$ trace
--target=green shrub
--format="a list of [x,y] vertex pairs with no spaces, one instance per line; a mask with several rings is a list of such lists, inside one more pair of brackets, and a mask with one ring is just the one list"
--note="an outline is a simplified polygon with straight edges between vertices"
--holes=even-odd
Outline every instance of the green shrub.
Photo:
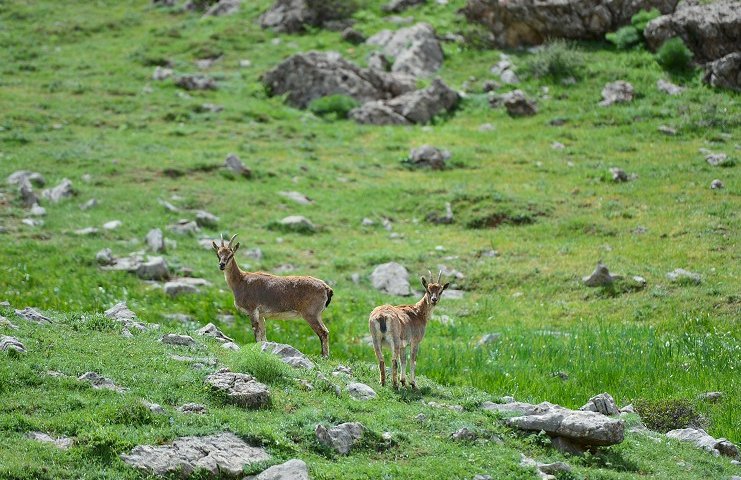
[[318,116],[339,119],[343,119],[347,118],[350,111],[359,106],[359,103],[351,97],[344,95],[330,95],[313,100],[308,107],[311,112]]
[[316,12],[316,18],[326,21],[339,20],[346,19],[352,16],[358,9],[358,2],[355,0],[306,0],[307,8],[310,11]]
[[642,40],[639,30],[632,26],[624,26],[615,32],[606,34],[606,39],[613,44],[619,49],[629,49],[639,44]]
[[638,33],[642,36],[645,29],[648,23],[661,15],[661,12],[655,8],[648,11],[646,10],[642,10],[635,14],[631,19],[631,25],[636,29]]
[[633,406],[645,424],[649,429],[665,433],[671,430],[675,429],[691,427],[702,428],[707,428],[707,421],[695,408],[688,399],[666,399],[656,400],[640,399],[633,402]]
[[539,78],[548,77],[555,80],[570,77],[579,78],[585,63],[583,53],[572,43],[562,40],[555,40],[542,48],[529,58],[526,68],[532,75]]
[[675,37],[666,41],[658,50],[655,56],[656,60],[665,70],[677,73],[691,71],[691,61],[694,54],[689,50],[680,37]]
[[260,345],[253,345],[255,346],[245,347],[240,351],[236,367],[236,371],[243,373],[248,373],[253,376],[259,381],[266,384],[273,384],[284,379],[292,377],[291,367],[284,363],[275,355],[264,353],[260,350]]

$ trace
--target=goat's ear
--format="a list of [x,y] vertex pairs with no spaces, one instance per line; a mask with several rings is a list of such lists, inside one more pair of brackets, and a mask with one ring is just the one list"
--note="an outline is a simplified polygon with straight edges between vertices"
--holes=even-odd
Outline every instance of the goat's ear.
[[444,284],[442,288],[442,291],[446,290],[450,285],[450,283],[448,282]]
[[233,253],[234,253],[239,249],[240,245],[239,241],[234,247],[233,249]]
[[426,291],[428,285],[427,281],[423,275],[421,278],[421,283],[425,289]]
[[212,248],[216,251],[218,251],[219,248],[215,242],[216,241],[212,241]]

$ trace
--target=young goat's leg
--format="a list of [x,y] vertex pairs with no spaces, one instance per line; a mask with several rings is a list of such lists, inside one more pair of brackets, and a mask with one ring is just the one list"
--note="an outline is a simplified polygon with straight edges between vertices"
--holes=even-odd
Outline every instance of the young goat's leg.
[[413,389],[417,389],[416,382],[416,377],[415,373],[419,343],[412,342],[411,347],[410,370],[410,385]]
[[321,316],[321,312],[317,314],[307,314],[304,318],[319,338],[321,343],[322,355],[326,359],[329,355],[328,338],[329,332],[328,330],[322,321]]
[[255,309],[250,315],[252,326],[255,336],[256,342],[263,342],[267,341],[264,320],[260,315],[258,309]]
[[377,358],[379,368],[380,376],[380,385],[385,386],[386,382],[386,378],[385,363],[382,348],[382,338],[377,326],[374,321],[371,325],[371,336],[375,353]]
[[399,366],[400,346],[401,342],[399,338],[395,338],[389,342],[392,353],[392,384],[394,389],[398,389],[398,374]]
[[407,346],[402,344],[400,348],[401,373],[400,377],[400,381],[402,386],[406,387],[407,383],[406,371],[407,369]]

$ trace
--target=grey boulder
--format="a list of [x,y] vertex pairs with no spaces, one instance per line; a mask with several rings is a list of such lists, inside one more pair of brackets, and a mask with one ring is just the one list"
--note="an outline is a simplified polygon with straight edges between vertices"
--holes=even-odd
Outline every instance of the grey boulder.
[[673,429],[665,434],[668,438],[691,443],[697,447],[705,450],[716,456],[722,455],[734,458],[738,457],[738,448],[732,443],[725,439],[716,439],[703,430],[698,428]]
[[199,335],[212,337],[221,343],[225,343],[234,342],[234,340],[226,335],[212,323],[209,323],[197,331]]
[[81,375],[78,379],[80,381],[86,382],[90,384],[92,388],[97,390],[102,389],[111,390],[120,393],[127,391],[125,388],[117,386],[112,380],[97,373],[90,371],[92,372],[87,372]]
[[43,187],[46,183],[46,182],[42,174],[26,170],[22,170],[11,173],[7,178],[8,185],[15,186],[19,186],[19,187],[25,183],[29,183],[33,186],[39,187]]
[[374,288],[378,290],[392,295],[407,296],[412,294],[409,282],[409,275],[405,267],[395,262],[389,262],[375,267],[370,277],[371,282]]
[[524,92],[518,89],[508,93],[503,96],[502,101],[510,117],[534,116],[537,112],[537,106],[534,101],[529,99]]
[[74,443],[74,439],[64,436],[62,436],[55,438],[45,433],[41,432],[30,432],[27,434],[27,438],[40,442],[47,443],[51,444],[58,448],[62,450],[66,450],[70,448]]
[[424,23],[419,23],[415,25],[394,31],[384,30],[369,38],[366,43],[370,45],[379,46],[384,54],[395,59],[391,67],[392,72],[415,76],[427,76],[436,72],[442,65],[444,58],[442,48],[431,25]]
[[429,168],[435,170],[445,170],[446,162],[451,156],[450,151],[428,145],[424,145],[411,150],[408,159],[408,163],[412,166],[422,168]]
[[63,199],[68,198],[72,196],[76,193],[72,186],[72,182],[68,179],[64,178],[61,183],[51,189],[47,189],[42,192],[42,196],[47,199],[54,203],[58,203]]
[[622,80],[618,80],[618,81],[607,83],[601,92],[603,100],[598,104],[601,106],[609,106],[618,103],[627,103],[632,101],[634,97],[634,90],[631,84]]
[[460,96],[439,79],[435,79],[428,88],[409,92],[388,100],[370,101],[350,112],[349,117],[358,123],[365,124],[385,125],[394,124],[424,124],[430,122],[435,116],[452,111],[459,104]]
[[734,52],[709,63],[705,67],[706,72],[703,80],[708,84],[714,87],[727,89],[737,91],[741,91],[741,52]]
[[273,342],[263,342],[261,348],[262,352],[272,354],[277,356],[285,363],[295,368],[313,369],[314,365],[312,361],[297,349],[290,345]]
[[620,412],[614,399],[609,393],[603,393],[590,398],[589,401],[579,409],[583,411],[591,411],[601,413],[608,416],[618,415]]
[[139,278],[147,280],[166,280],[170,276],[167,264],[164,258],[159,256],[154,257],[148,257],[147,261],[140,263],[136,270],[136,274]]
[[231,433],[226,432],[219,434],[201,437],[184,437],[176,439],[172,444],[155,446],[151,445],[141,445],[134,448],[130,453],[121,455],[121,459],[127,464],[141,471],[157,475],[178,475],[187,477],[197,471],[202,470],[216,477],[226,476],[235,477],[241,475],[245,466],[264,461],[269,460],[270,456],[263,448],[253,447],[245,443],[242,439]]
[[38,324],[48,324],[52,323],[51,319],[45,316],[36,310],[30,307],[27,307],[22,310],[15,310],[15,314],[29,321],[34,322]]
[[247,408],[259,408],[267,405],[270,400],[270,393],[267,386],[255,380],[251,375],[231,372],[227,369],[222,369],[206,377],[206,384],[216,391],[226,396],[227,401],[236,405]]
[[0,351],[6,351],[13,350],[19,353],[25,353],[26,349],[23,343],[20,342],[17,338],[9,336],[0,336]]
[[248,178],[252,177],[252,171],[247,167],[244,164],[241,160],[236,154],[231,153],[226,156],[224,165],[227,169],[238,175]]
[[180,346],[195,346],[196,344],[195,340],[191,336],[187,335],[173,334],[166,334],[161,338],[161,342],[165,344]]
[[147,234],[145,238],[148,248],[152,251],[156,253],[162,253],[166,251],[166,246],[162,230],[159,228],[155,228],[150,230]]
[[362,424],[355,422],[350,423],[343,423],[328,429],[320,424],[316,426],[315,431],[316,437],[321,444],[334,450],[341,454],[347,454],[351,450],[352,446],[362,438],[364,432],[364,428]]
[[347,390],[351,397],[357,400],[368,400],[376,398],[377,396],[376,392],[369,386],[363,383],[355,382],[356,383],[351,383],[347,386]]
[[247,478],[250,480],[310,480],[307,464],[301,460],[293,459],[281,464],[275,465],[262,472],[256,476]]

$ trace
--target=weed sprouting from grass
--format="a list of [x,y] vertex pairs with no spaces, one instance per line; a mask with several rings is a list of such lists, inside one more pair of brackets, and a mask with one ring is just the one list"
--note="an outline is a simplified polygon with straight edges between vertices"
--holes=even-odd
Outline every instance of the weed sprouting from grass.
[[330,119],[346,119],[350,111],[359,106],[359,103],[351,97],[344,95],[332,95],[319,98],[312,101],[309,105],[308,109],[313,113],[319,116]]
[[648,428],[664,433],[671,430],[690,427],[699,428],[707,428],[708,424],[707,419],[700,414],[689,400],[681,398],[667,399],[641,399],[634,400],[633,405],[636,411],[640,416],[642,420]]
[[236,355],[235,366],[235,371],[252,375],[259,381],[266,384],[273,384],[282,382],[294,376],[290,366],[281,361],[277,356],[271,354],[263,353],[260,349],[260,345],[256,344],[245,347]]
[[694,55],[684,43],[682,39],[678,37],[668,39],[656,52],[656,61],[666,70],[675,73],[683,73],[691,70],[691,62]]
[[580,78],[585,64],[585,59],[583,54],[574,43],[564,40],[558,39],[552,41],[536,52],[533,56],[529,58],[526,64],[527,71],[537,78],[548,78],[552,80],[559,80],[570,77],[576,78]]

